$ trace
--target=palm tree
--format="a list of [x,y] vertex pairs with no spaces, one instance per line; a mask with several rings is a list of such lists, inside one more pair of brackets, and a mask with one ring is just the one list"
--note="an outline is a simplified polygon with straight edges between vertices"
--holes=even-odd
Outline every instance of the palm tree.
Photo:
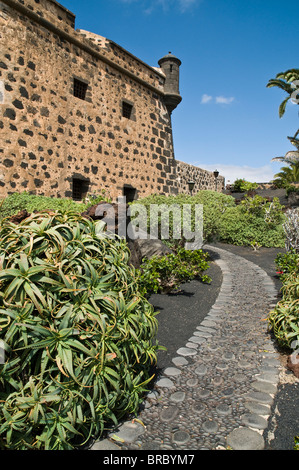
[[298,164],[296,165],[291,165],[288,167],[283,167],[281,168],[279,173],[277,173],[274,177],[273,183],[275,183],[279,188],[279,186],[284,187],[289,184],[299,182],[299,166]]
[[272,158],[272,161],[281,161],[289,165],[281,168],[280,172],[276,174],[274,182],[278,185],[284,185],[290,183],[294,183],[299,182],[299,140],[297,137],[299,134],[299,128],[294,137],[288,137],[291,143],[295,146],[297,150],[286,152],[285,156]]
[[285,156],[277,157],[272,158],[272,161],[282,161],[283,163],[292,164],[298,164],[299,162],[299,140],[297,137],[299,134],[299,128],[293,137],[288,137],[288,138],[292,144],[293,145],[295,146],[297,150],[295,151],[290,151],[285,154]]
[[[277,185],[284,186],[299,181],[299,140],[297,137],[299,134],[299,128],[293,137],[288,137],[292,145],[296,146],[296,150],[287,152],[284,156],[272,158],[272,161],[281,161],[290,166],[285,166],[281,168],[281,171],[274,176],[275,180],[274,181]],[[287,103],[290,99],[297,104],[299,104],[299,69],[290,69],[285,72],[278,73],[275,79],[270,79],[267,85],[268,88],[276,86],[285,91],[289,95],[282,102],[279,107],[279,117],[281,118],[285,112]]]
[[294,100],[298,105],[299,103],[298,97],[299,93],[299,69],[290,69],[285,72],[278,73],[275,79],[270,79],[267,85],[268,88],[276,86],[287,92],[289,96],[283,100],[279,107],[279,116],[280,118],[284,115],[287,103],[290,99]]

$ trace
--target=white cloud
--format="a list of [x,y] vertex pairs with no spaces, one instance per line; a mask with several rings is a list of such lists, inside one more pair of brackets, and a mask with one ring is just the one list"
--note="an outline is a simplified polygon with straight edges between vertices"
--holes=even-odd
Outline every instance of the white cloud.
[[206,103],[210,102],[212,100],[212,96],[206,94],[205,93],[202,97],[201,103],[205,104]]
[[229,98],[221,96],[219,96],[215,98],[216,103],[219,104],[229,104],[233,102],[235,98],[233,97],[229,97]]
[[212,100],[217,104],[231,104],[235,99],[234,97],[230,97],[218,96],[214,98],[213,97],[213,96],[207,94],[203,94],[202,96],[201,103],[204,104],[211,102]]
[[184,12],[188,10],[190,8],[197,3],[199,3],[200,0],[178,0],[179,5],[182,12]]
[[171,8],[175,7],[182,13],[189,11],[192,7],[197,5],[203,1],[201,0],[118,0],[121,2],[129,5],[134,3],[139,4],[142,8],[144,13],[149,14],[153,12],[157,8],[162,7],[163,11],[167,11]]
[[269,182],[273,179],[274,175],[277,171],[275,165],[270,164],[259,167],[252,167],[245,165],[233,165],[216,163],[215,165],[207,164],[200,162],[192,163],[191,161],[190,163],[208,171],[213,171],[216,169],[218,170],[220,175],[225,177],[226,184],[232,184],[236,179],[243,178],[247,181],[252,182],[262,183]]

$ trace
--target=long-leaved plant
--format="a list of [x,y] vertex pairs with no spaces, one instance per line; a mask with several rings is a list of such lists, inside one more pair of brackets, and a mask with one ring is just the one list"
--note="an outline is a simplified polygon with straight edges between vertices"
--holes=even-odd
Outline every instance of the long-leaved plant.
[[0,339],[4,349],[5,360],[0,366],[0,448],[5,449],[47,449],[52,450],[73,449],[88,443],[90,439],[101,436],[105,429],[112,424],[117,424],[124,415],[136,412],[151,378],[151,367],[156,361],[158,345],[155,339],[157,324],[153,307],[140,293],[135,270],[129,264],[129,251],[125,241],[117,237],[113,239],[104,234],[100,225],[73,212],[62,213],[58,212],[33,214],[16,226],[5,218],[0,224]]

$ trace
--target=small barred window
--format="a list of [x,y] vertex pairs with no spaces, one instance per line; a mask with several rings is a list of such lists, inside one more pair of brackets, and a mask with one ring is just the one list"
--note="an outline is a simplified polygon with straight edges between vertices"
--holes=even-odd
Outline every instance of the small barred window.
[[85,83],[79,80],[74,78],[74,96],[80,99],[85,100],[86,96],[86,92],[87,90],[88,84]]
[[133,106],[130,104],[126,102],[123,102],[122,105],[122,116],[128,119],[131,119],[132,115]]

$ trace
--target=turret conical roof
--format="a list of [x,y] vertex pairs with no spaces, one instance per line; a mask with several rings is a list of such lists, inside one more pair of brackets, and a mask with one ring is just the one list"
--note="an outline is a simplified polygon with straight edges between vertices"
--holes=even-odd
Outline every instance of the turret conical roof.
[[161,58],[158,62],[159,65],[164,62],[168,60],[172,60],[176,61],[180,66],[181,64],[180,58],[179,60],[175,55],[174,55],[170,52],[168,54]]

